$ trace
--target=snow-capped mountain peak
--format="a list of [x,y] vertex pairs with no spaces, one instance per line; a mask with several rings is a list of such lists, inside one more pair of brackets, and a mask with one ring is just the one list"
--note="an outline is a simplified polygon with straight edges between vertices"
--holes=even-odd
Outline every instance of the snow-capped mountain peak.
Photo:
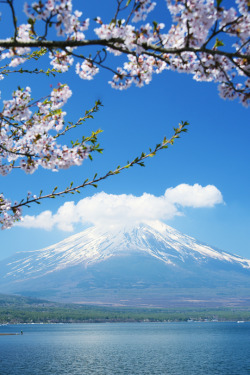
[[11,293],[29,295],[60,301],[70,301],[92,303],[123,304],[141,306],[169,306],[169,303],[182,303],[205,300],[210,304],[220,303],[224,299],[226,304],[233,300],[239,303],[248,303],[250,279],[250,260],[215,249],[196,240],[160,222],[149,222],[136,225],[105,227],[91,227],[60,242],[44,249],[26,252],[20,252],[0,263],[0,288],[5,293]]
[[239,265],[244,268],[250,268],[250,260],[222,251],[217,250],[207,245],[201,243],[189,236],[185,235],[165,224],[161,222],[152,222],[145,224],[139,224],[135,226],[117,227],[110,229],[99,227],[91,227],[60,242],[44,249],[22,253],[17,253],[15,259],[11,258],[8,263],[8,272],[4,277],[8,278],[12,277],[17,278],[21,277],[28,278],[35,277],[76,265],[82,264],[87,267],[98,262],[101,262],[113,257],[124,256],[130,254],[138,254],[151,256],[166,264],[176,266],[181,262],[192,261],[197,262],[200,264],[212,260],[217,260]]

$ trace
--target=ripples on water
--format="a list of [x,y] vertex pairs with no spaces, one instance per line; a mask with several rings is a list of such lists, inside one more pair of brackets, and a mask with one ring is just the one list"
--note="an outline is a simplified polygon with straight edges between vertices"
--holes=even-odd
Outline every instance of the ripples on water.
[[121,375],[240,375],[250,375],[250,323],[239,324],[235,323],[197,323],[121,323],[46,325],[28,325],[0,326],[0,332],[19,332],[23,330],[24,334],[16,336],[0,336],[0,375]]

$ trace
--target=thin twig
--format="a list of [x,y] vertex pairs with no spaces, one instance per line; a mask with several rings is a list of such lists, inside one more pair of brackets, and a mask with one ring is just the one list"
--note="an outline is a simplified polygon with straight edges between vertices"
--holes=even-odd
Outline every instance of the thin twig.
[[174,143],[175,139],[179,138],[181,133],[187,131],[187,127],[188,123],[184,121],[184,123],[179,124],[179,128],[174,128],[175,134],[169,139],[164,138],[163,143],[156,145],[155,149],[153,150],[150,149],[150,152],[146,154],[142,153],[140,157],[136,157],[132,162],[129,162],[125,165],[121,167],[119,165],[115,170],[111,170],[104,175],[97,178],[97,174],[90,182],[88,179],[81,184],[75,187],[71,186],[59,192],[55,192],[56,187],[52,193],[45,195],[41,195],[37,197],[32,199],[28,199],[12,206],[11,208],[14,212],[18,207],[26,206],[32,203],[39,203],[39,201],[44,199],[53,198],[64,195],[65,194],[79,192],[79,189],[89,186],[97,187],[97,183],[108,178],[109,177],[118,174],[122,171],[136,165],[144,166],[144,160],[150,157],[153,157],[158,152],[163,149],[167,148]]

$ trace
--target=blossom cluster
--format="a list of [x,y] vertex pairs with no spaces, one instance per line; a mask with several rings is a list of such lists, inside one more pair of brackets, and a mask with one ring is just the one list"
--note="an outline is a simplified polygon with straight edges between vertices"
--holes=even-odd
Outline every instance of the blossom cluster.
[[[83,41],[85,37],[84,31],[88,30],[89,26],[89,20],[88,18],[83,21],[79,20],[83,13],[77,10],[73,12],[72,9],[72,0],[49,0],[45,2],[41,1],[32,3],[32,6],[25,2],[24,9],[26,14],[33,22],[36,20],[41,20],[47,22],[51,25],[54,24],[57,32],[57,35],[65,37],[69,40],[78,41]],[[73,48],[68,48],[64,51],[61,51],[53,49],[49,54],[53,68],[62,72],[66,72],[73,63],[74,59],[70,54],[73,50]]]
[[51,60],[51,64],[55,70],[56,69],[58,71],[63,72],[63,73],[69,70],[69,68],[73,65],[74,59],[71,55],[68,54],[69,51],[73,50],[68,48],[67,51],[63,51],[57,50],[49,53],[49,56]]
[[[250,33],[250,15],[246,10],[245,1],[237,1],[238,11],[234,8],[226,9],[217,7],[212,0],[197,1],[193,0],[183,0],[177,1],[167,0],[167,5],[173,19],[173,23],[168,33],[162,32],[164,24],[155,24],[153,28],[150,24],[143,25],[136,29],[124,21],[108,24],[102,24],[95,31],[100,39],[118,39],[114,46],[119,51],[126,52],[128,56],[128,61],[124,63],[123,67],[118,68],[116,73],[110,83],[113,88],[126,89],[134,83],[138,86],[149,83],[152,79],[153,73],[158,73],[169,69],[192,74],[194,79],[198,81],[213,81],[219,83],[219,91],[222,98],[234,99],[239,98],[243,105],[249,105],[249,79],[244,80],[238,77],[249,76],[250,70],[249,58],[232,58],[226,54],[214,53],[225,43],[213,37],[217,35],[222,38],[227,34],[238,40],[233,45],[236,55],[239,50],[243,54],[249,55],[250,49],[249,37]],[[219,25],[217,31],[212,31],[215,27]]]
[[[7,51],[6,53],[2,47],[0,50],[0,60],[8,59],[12,59],[11,60],[9,64],[9,67],[15,67],[23,63],[27,60],[28,57],[27,57],[31,50],[29,47],[24,47],[26,48],[20,47],[17,48],[12,48]],[[29,42],[32,40],[32,36],[31,25],[27,24],[23,24],[18,27],[17,32],[17,41],[22,42]]]
[[[18,26],[16,30],[16,41],[21,42],[27,42],[27,43],[39,40],[40,36],[36,33],[34,25],[36,20],[41,20],[50,25],[55,25],[58,36],[66,37],[67,40],[81,41],[85,39],[85,35],[83,32],[89,28],[89,19],[82,21],[78,20],[82,16],[82,12],[75,10],[77,11],[72,12],[72,0],[49,0],[44,2],[41,1],[32,3],[32,6],[25,2],[24,11],[29,19],[29,23]],[[74,49],[67,48],[67,52],[54,50],[50,51],[49,55],[53,68],[62,72],[66,72],[73,63],[73,58],[67,54]],[[7,58],[12,59],[8,66],[15,67],[25,62],[29,58],[30,48],[26,47],[27,48],[10,48],[6,53],[3,48],[1,51],[0,60]],[[47,37],[47,29],[43,38]]]
[[135,9],[133,13],[133,17],[132,22],[138,22],[142,20],[144,21],[147,17],[150,12],[155,8],[156,4],[157,3],[150,1],[152,0],[136,0],[135,3]]
[[31,6],[26,2],[24,6],[24,11],[29,18],[33,20],[42,20],[46,22],[49,20],[49,22],[54,24],[57,32],[57,36],[66,36],[68,40],[84,40],[85,38],[83,31],[87,30],[89,26],[89,18],[84,21],[80,21],[79,19],[82,15],[82,12],[76,10],[72,13],[72,0],[49,0],[44,2],[42,1],[37,2],[33,2]]
[[95,75],[99,72],[99,68],[95,66],[91,60],[85,59],[80,65],[79,61],[76,65],[76,72],[79,76],[80,78],[88,80],[92,80]]
[[7,200],[2,193],[1,195],[0,193],[0,224],[2,225],[1,229],[6,229],[12,227],[14,223],[15,222],[21,220],[22,211],[20,207],[15,208],[11,208],[11,201]]
[[84,142],[78,144],[71,147],[58,144],[57,140],[61,132],[65,130],[65,123],[64,119],[66,112],[62,111],[62,108],[72,94],[68,86],[60,84],[57,88],[53,89],[49,97],[40,102],[32,103],[30,87],[19,89],[14,92],[11,100],[4,101],[4,107],[1,116],[0,153],[0,174],[5,175],[15,168],[20,168],[27,173],[31,174],[40,166],[47,169],[55,170],[68,168],[73,165],[80,165],[84,159],[88,156],[89,148]]

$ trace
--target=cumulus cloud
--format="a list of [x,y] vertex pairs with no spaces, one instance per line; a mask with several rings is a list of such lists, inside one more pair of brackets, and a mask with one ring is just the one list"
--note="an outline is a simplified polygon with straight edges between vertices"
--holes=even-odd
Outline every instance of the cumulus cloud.
[[149,221],[156,220],[167,220],[183,214],[182,207],[191,207],[195,208],[204,207],[212,207],[223,202],[223,198],[221,193],[214,185],[208,185],[204,187],[198,184],[191,185],[185,184],[180,184],[174,188],[170,188],[166,190],[164,195],[158,196],[146,193],[138,197],[133,195],[120,194],[122,195],[107,194],[103,192],[98,193],[91,197],[84,198],[77,203],[72,201],[64,203],[55,214],[47,210],[36,216],[25,215],[23,221],[16,225],[29,228],[40,228],[50,230],[56,227],[61,230],[70,232],[74,230],[74,225],[78,223],[99,225],[106,226]]
[[192,207],[196,208],[201,207],[212,207],[215,205],[223,202],[223,198],[221,192],[213,185],[208,185],[204,187],[198,184],[194,184],[193,186],[186,184],[181,184],[176,187],[167,189],[165,193],[165,197],[168,201],[174,203],[172,204],[177,204],[184,207]]

